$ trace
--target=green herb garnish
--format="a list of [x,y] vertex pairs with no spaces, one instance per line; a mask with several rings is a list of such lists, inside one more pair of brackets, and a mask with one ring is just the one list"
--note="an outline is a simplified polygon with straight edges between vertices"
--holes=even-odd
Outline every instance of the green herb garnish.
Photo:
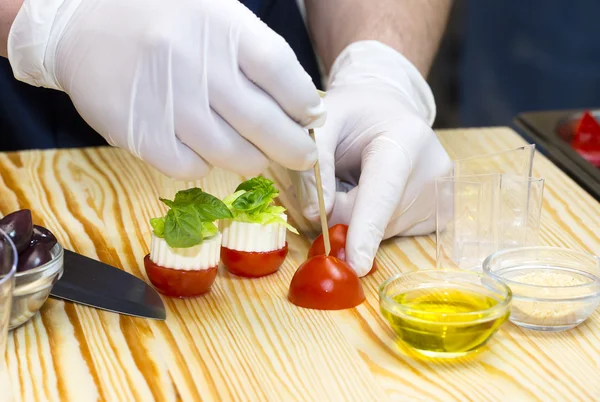
[[277,223],[283,224],[292,232],[298,234],[297,230],[286,222],[281,216],[285,211],[284,207],[273,205],[273,200],[279,195],[279,191],[274,187],[274,182],[261,176],[258,176],[241,183],[236,189],[234,193],[226,197],[223,201],[226,206],[230,209],[233,215],[233,219],[240,222],[266,224]]
[[214,221],[220,219],[233,218],[233,214],[222,201],[198,188],[191,188],[187,190],[180,191],[176,194],[174,200],[159,198],[162,202],[170,208],[165,216],[151,219],[150,223],[156,236],[164,239],[171,248],[187,248],[200,244],[205,239],[217,235],[218,229]]

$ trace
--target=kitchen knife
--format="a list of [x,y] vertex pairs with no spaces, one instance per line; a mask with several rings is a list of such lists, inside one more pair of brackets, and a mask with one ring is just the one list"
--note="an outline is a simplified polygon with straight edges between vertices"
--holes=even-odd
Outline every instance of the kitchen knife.
[[64,271],[61,277],[54,285],[50,293],[51,296],[100,309],[127,315],[162,320],[166,318],[165,308],[160,296],[154,289],[141,279],[120,269],[65,249],[64,254]]

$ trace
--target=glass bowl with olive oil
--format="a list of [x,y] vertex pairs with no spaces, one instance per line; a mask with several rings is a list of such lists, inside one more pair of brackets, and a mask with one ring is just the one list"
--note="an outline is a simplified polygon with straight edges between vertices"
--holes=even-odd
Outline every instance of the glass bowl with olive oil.
[[419,354],[434,358],[450,358],[461,357],[476,351],[485,345],[509,317],[512,295],[510,288],[501,281],[477,272],[452,270],[439,270],[435,269],[395,275],[384,282],[379,289],[380,311],[400,340],[410,348]]

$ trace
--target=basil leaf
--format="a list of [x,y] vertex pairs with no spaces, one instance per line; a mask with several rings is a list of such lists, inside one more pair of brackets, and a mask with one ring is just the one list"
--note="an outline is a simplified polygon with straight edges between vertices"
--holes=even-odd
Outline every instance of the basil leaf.
[[192,205],[197,211],[201,220],[204,222],[212,222],[219,219],[232,218],[233,216],[231,212],[223,202],[216,197],[203,191],[199,188],[191,188],[187,190],[179,191],[175,196],[173,209],[189,205]]
[[206,222],[212,222],[221,219],[232,218],[233,216],[231,212],[223,202],[217,198],[207,193],[203,193],[202,195],[198,197],[194,205],[199,214],[201,219]]
[[177,192],[175,196],[174,203],[177,204],[182,205],[195,204],[197,197],[205,193],[199,188],[195,187],[186,190],[182,190]]
[[249,214],[258,213],[265,210],[269,205],[279,194],[278,190],[275,187],[273,181],[260,176],[258,176],[242,183],[237,187],[236,192],[245,191],[231,203],[233,208],[238,211],[243,211]]
[[152,218],[150,219],[150,223],[153,229],[154,234],[161,239],[164,235],[165,223],[165,217],[160,217],[158,218]]
[[270,187],[274,189],[274,182],[268,179],[261,176],[258,176],[253,178],[239,184],[235,191],[236,192],[241,190],[250,191],[254,189],[259,187],[268,188]]
[[234,193],[227,196],[223,199],[223,203],[230,209],[234,208],[233,207],[233,202],[240,196],[246,192],[245,190],[239,190],[241,191],[234,192]]
[[202,222],[196,209],[192,205],[188,205],[169,210],[165,218],[164,233],[165,240],[170,247],[177,248],[185,248],[194,246],[201,243],[203,239],[202,232]]
[[243,211],[248,213],[257,212],[261,211],[261,207],[265,207],[269,205],[274,198],[274,191],[269,189],[261,188],[256,188],[258,189],[248,191],[240,196],[234,201],[232,205],[236,210]]
[[173,201],[166,199],[162,198],[159,198],[160,202],[161,201],[170,208],[174,208],[175,205]]
[[233,218],[233,213],[225,203],[212,195],[205,192],[200,188],[196,187],[180,191],[176,193],[174,200],[159,198],[162,202],[170,208],[165,217],[159,218],[152,218],[150,222],[156,235],[164,238],[169,246],[175,248],[186,248],[200,244],[204,238],[211,237],[218,233],[218,228],[213,222],[220,219]]

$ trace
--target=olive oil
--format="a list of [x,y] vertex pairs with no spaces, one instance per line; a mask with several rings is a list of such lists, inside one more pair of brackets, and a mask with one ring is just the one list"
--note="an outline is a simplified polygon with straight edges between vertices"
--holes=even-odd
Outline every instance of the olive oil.
[[382,313],[402,341],[420,353],[430,356],[460,356],[476,350],[485,344],[509,316],[509,312],[502,313],[485,311],[499,303],[495,298],[465,289],[449,288],[420,288],[401,293],[392,297],[394,301],[403,307],[389,310],[382,306]]

